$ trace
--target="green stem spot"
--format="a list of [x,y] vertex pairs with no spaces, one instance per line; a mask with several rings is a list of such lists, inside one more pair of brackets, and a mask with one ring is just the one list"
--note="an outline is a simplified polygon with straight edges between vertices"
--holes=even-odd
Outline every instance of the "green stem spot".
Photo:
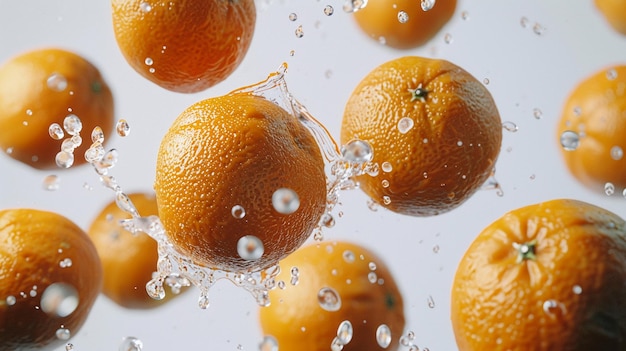
[[536,254],[535,250],[536,246],[536,240],[534,240],[529,242],[521,244],[517,243],[513,243],[513,247],[518,251],[517,262],[520,263],[526,260],[536,260]]
[[430,91],[429,91],[422,87],[422,86],[421,82],[415,89],[408,89],[408,90],[411,94],[411,101],[415,101],[418,100],[422,102],[425,102],[427,96]]

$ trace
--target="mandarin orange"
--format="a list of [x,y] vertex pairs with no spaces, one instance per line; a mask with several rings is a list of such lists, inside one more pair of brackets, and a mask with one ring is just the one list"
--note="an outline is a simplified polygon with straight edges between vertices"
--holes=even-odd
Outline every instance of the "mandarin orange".
[[626,0],[594,0],[595,5],[600,12],[604,17],[611,27],[617,32],[623,35],[626,35]]
[[498,219],[483,230],[467,250],[456,271],[451,294],[451,318],[459,351],[484,350],[532,350],[541,351],[626,350],[626,270],[626,223],[618,216],[604,209],[581,201],[558,199],[516,209]]
[[496,105],[489,91],[467,71],[445,60],[408,56],[384,63],[368,74],[357,86],[347,102],[341,126],[341,144],[357,139],[366,142],[373,148],[373,162],[379,166],[379,173],[374,176],[367,174],[356,177],[363,191],[377,203],[390,210],[403,214],[417,216],[430,216],[450,211],[463,203],[480,188],[492,173],[500,150],[502,135],[502,126]]
[[7,209],[0,212],[0,350],[4,351],[45,349],[51,350],[61,345],[78,332],[89,315],[91,308],[100,292],[102,281],[102,268],[96,249],[87,235],[75,224],[65,217],[52,212],[30,209]]
[[197,264],[230,272],[254,271],[270,267],[296,249],[307,239],[318,224],[326,206],[326,189],[325,166],[320,149],[310,131],[287,111],[263,97],[239,93],[232,93],[224,96],[203,100],[187,108],[172,125],[162,140],[158,154],[155,187],[159,214],[168,238],[179,252],[190,258]]
[[[100,127],[106,135],[112,131],[114,123],[114,105],[111,91],[96,67],[84,58],[74,53],[62,49],[51,48],[31,51],[14,57],[0,66],[0,148],[12,158],[37,169],[57,169],[56,155],[61,151],[61,141],[52,139],[49,131],[52,124],[57,123],[62,134],[55,137],[71,140],[73,130],[65,131],[61,129],[67,116],[76,116],[82,124],[82,131],[88,135],[96,127]],[[70,152],[73,161],[62,166],[86,164],[83,156],[90,144],[86,139]]]
[[269,293],[271,305],[260,309],[260,318],[262,330],[266,336],[266,343],[276,342],[279,350],[322,351],[327,350],[397,350],[400,345],[398,341],[403,333],[405,323],[403,299],[398,287],[390,270],[381,259],[371,251],[358,244],[344,242],[328,242],[305,246],[280,261],[281,272],[276,278],[280,285]]
[[254,0],[170,0],[166,1],[122,0],[111,0],[115,39],[123,55],[132,68],[145,78],[168,90],[184,93],[193,93],[207,89],[224,80],[239,66],[248,50],[252,39],[256,20],[256,10]]

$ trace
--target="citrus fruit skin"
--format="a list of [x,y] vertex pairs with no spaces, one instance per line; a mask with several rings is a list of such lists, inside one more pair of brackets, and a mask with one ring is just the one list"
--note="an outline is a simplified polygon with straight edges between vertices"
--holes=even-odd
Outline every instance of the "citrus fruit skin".
[[480,233],[465,253],[457,269],[452,288],[451,319],[459,350],[626,350],[626,287],[623,283],[626,272],[626,223],[616,215],[596,206],[576,200],[558,199],[516,209],[499,218]]
[[[358,244],[346,242],[327,242],[304,246],[280,262],[281,271],[275,280],[285,282],[284,290],[278,287],[270,291],[270,306],[260,308],[260,322],[264,334],[274,337],[278,343],[278,350],[322,351],[331,349],[330,344],[337,335],[339,325],[344,321],[349,321],[353,328],[352,339],[343,347],[343,351],[362,350],[397,350],[405,324],[403,298],[389,269],[382,260],[371,251]],[[324,288],[331,288],[338,294],[341,304],[332,308],[322,308],[317,294]],[[381,324],[387,325],[391,332],[391,344],[386,348],[380,347],[376,337],[376,331]],[[292,284],[294,266],[298,272],[296,285]]]
[[[156,270],[158,258],[158,246],[156,241],[147,234],[140,232],[133,234],[122,227],[120,221],[131,218],[131,215],[120,209],[114,201],[105,206],[96,216],[88,229],[88,233],[97,250],[103,266],[103,294],[120,306],[131,309],[148,309],[160,306],[178,294],[167,294],[163,300],[152,299],[146,292],[146,285]],[[127,194],[140,215],[145,217],[159,214],[154,194],[139,192]]]
[[[59,48],[46,48],[31,51],[15,56],[0,66],[0,148],[11,157],[36,169],[51,169],[58,168],[55,161],[55,156],[61,149],[61,141],[52,139],[49,134],[49,127],[53,122],[63,126],[63,119],[70,114],[78,116],[82,122],[83,144],[74,151],[74,166],[86,163],[83,155],[90,145],[89,138],[83,135],[89,135],[94,127],[99,126],[107,136],[112,130],[114,125],[114,105],[112,93],[97,68],[84,58],[74,53]],[[65,80],[66,86],[61,90],[62,85],[48,85],[48,79],[55,74]],[[65,138],[71,136],[66,133]]]
[[377,176],[363,175],[357,177],[361,189],[377,203],[388,209],[401,214],[416,216],[431,216],[449,211],[459,206],[480,188],[492,173],[501,146],[502,128],[499,114],[494,101],[488,90],[469,73],[448,61],[411,56],[405,56],[382,64],[365,76],[355,89],[346,104],[341,127],[341,144],[357,139],[368,142],[373,150],[373,162],[380,166]]
[[561,145],[560,149],[566,165],[571,174],[585,186],[600,191],[604,191],[604,186],[608,181],[621,188],[626,187],[626,158],[623,154],[626,150],[626,66],[622,65],[606,68],[595,73],[581,81],[572,91],[565,102],[561,116],[557,126],[557,140],[561,140],[563,133],[571,130],[579,135],[579,143],[573,150],[569,150]]
[[[55,213],[31,209],[9,209],[0,211],[0,350],[29,350],[54,349],[67,341],[58,339],[56,333],[58,329],[67,328],[73,336],[77,333],[87,318],[92,306],[100,292],[102,281],[102,268],[95,248],[87,235],[76,225],[68,219]],[[75,310],[67,316],[60,316],[46,309],[42,301],[47,288],[53,283],[63,283],[71,286],[77,291],[78,303]]]
[[594,2],[596,7],[604,17],[611,27],[617,32],[623,35],[626,35],[626,1],[622,0],[595,0]]
[[[438,0],[430,10],[426,11],[422,9],[420,0],[368,0],[366,6],[354,13],[354,17],[360,29],[371,38],[388,46],[397,49],[410,49],[424,45],[433,38],[452,17],[456,8],[457,0]],[[399,19],[401,10],[409,17],[403,24]]]
[[252,40],[256,19],[256,8],[253,0],[173,0],[169,1],[111,0],[115,38],[123,55],[132,68],[145,78],[168,90],[184,93],[193,93],[207,89],[224,80],[238,67],[246,54]]
[[[174,122],[162,140],[158,154],[155,187],[159,214],[168,238],[177,250],[198,264],[230,272],[254,271],[270,267],[302,244],[317,225],[325,209],[326,201],[326,181],[323,161],[319,147],[312,135],[297,119],[275,104],[261,97],[244,94],[231,94],[201,101],[189,107]],[[274,207],[272,198],[275,191],[282,188],[291,189],[299,199],[299,207],[291,214],[279,213]],[[255,259],[239,256],[238,241],[248,235],[254,236],[262,242],[264,250],[262,256]],[[243,208],[243,212],[235,213],[238,206]]]

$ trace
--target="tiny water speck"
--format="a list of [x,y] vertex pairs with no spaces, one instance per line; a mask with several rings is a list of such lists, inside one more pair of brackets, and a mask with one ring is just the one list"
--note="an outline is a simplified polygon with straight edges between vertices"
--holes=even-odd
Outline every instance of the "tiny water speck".
[[130,130],[130,126],[128,123],[125,119],[121,119],[117,122],[116,127],[116,131],[119,136],[124,137],[128,136],[130,134],[131,128]]
[[484,78],[483,80],[483,84],[488,85],[490,83],[490,79],[488,78]]
[[582,292],[582,287],[579,285],[574,285],[572,289],[573,293],[577,295],[581,294]]
[[542,117],[542,113],[541,109],[537,108],[534,108],[533,111],[533,115],[535,119],[541,119]]
[[578,133],[575,132],[570,130],[566,130],[561,134],[560,139],[560,143],[564,150],[569,151],[573,151],[577,149],[579,145],[580,141],[580,137]]
[[544,301],[543,306],[542,305],[543,310],[546,314],[553,315],[560,309],[561,312],[563,312],[564,306],[560,303],[557,301],[553,299],[549,299],[549,300]]
[[431,309],[435,307],[435,302],[432,296],[430,294],[427,299],[427,303],[429,308],[431,308]]
[[323,11],[326,16],[330,16],[334,13],[334,9],[333,6],[329,5],[326,5]]
[[343,6],[343,10],[348,13],[353,13],[358,11],[366,7],[368,2],[367,0],[346,0]]
[[404,23],[408,22],[409,18],[409,14],[404,11],[399,11],[397,15],[398,20],[400,23]]
[[522,18],[521,16],[520,22],[520,26],[521,24],[522,28],[526,28],[527,27],[529,23],[529,19],[527,17],[523,16]]
[[302,38],[304,35],[304,31],[302,25],[300,25],[296,28],[295,33],[296,37],[298,38]]
[[623,150],[620,146],[616,145],[611,148],[610,153],[612,159],[617,161],[622,159],[624,154],[623,151]]
[[390,185],[389,181],[387,179],[383,179],[381,182],[382,187],[384,188],[388,188]]
[[147,2],[144,2],[140,3],[140,10],[145,13],[150,12],[152,10],[152,6]]
[[336,290],[330,287],[322,287],[318,292],[317,296],[320,307],[325,310],[331,312],[340,310],[342,304],[340,295]]
[[421,0],[421,7],[423,11],[429,11],[435,6],[436,0]]
[[355,256],[353,252],[349,250],[347,250],[343,252],[343,259],[348,263],[353,263],[355,260]]
[[462,11],[461,14],[461,18],[464,20],[469,20],[470,16],[469,18],[469,12],[467,11]]
[[67,87],[68,83],[65,77],[62,75],[58,73],[52,73],[47,79],[46,83],[48,87],[52,90],[59,92],[64,91]]
[[353,327],[350,321],[348,320],[343,320],[339,325],[337,331],[337,339],[342,345],[346,345],[347,344],[352,340],[353,334]]
[[70,258],[65,258],[59,262],[59,266],[62,268],[67,268],[71,267],[73,262],[72,261]]
[[66,317],[73,313],[79,304],[79,298],[77,290],[72,285],[65,283],[53,283],[46,288],[41,296],[40,306],[43,312],[55,317]]
[[43,184],[44,189],[48,191],[55,191],[59,189],[60,187],[60,178],[56,175],[49,175],[44,177]]
[[385,324],[380,324],[382,325],[379,325],[376,331],[376,339],[379,346],[383,348],[387,348],[391,343],[392,339],[391,331],[389,327]]
[[503,129],[509,132],[516,132],[518,131],[518,127],[514,122],[508,121],[506,121],[502,123],[502,125]]
[[606,75],[607,79],[610,80],[614,80],[616,79],[618,75],[616,70],[614,68],[610,68],[612,69],[607,70]]
[[414,125],[414,120],[409,117],[404,117],[399,120],[397,127],[398,131],[402,134],[406,134],[408,131],[412,129]]
[[135,337],[131,336],[128,336],[123,338],[118,350],[121,351],[141,351],[143,348],[143,342],[139,339]]
[[444,42],[447,44],[451,44],[453,40],[453,38],[451,34],[450,33],[446,33],[444,36]]
[[289,20],[292,21],[296,21],[298,17],[296,13],[290,13],[289,16]]
[[66,343],[65,350],[66,351],[70,351],[74,350],[73,344],[69,343],[67,345]]
[[391,203],[391,198],[388,196],[386,195],[382,197],[383,203],[383,204],[388,205]]
[[245,217],[246,213],[245,209],[243,206],[239,205],[234,205],[231,209],[231,213],[233,217],[237,219],[241,219]]
[[536,22],[533,26],[533,31],[536,35],[540,36],[544,34],[546,29],[541,24],[537,23]]
[[237,246],[237,251],[240,257],[246,260],[256,260],[262,257],[264,250],[263,242],[257,237],[253,235],[246,235],[241,237],[238,241]]
[[259,345],[259,351],[279,351],[278,344],[278,342],[275,337],[274,337],[270,335],[265,335],[261,343]]
[[291,214],[297,211],[300,205],[300,201],[298,195],[294,190],[287,188],[280,188],[273,192],[272,199],[272,205],[276,211],[282,214]]
[[607,196],[611,196],[614,194],[615,190],[615,186],[614,184],[610,182],[606,182],[604,186],[604,191]]
[[57,329],[55,334],[58,340],[69,340],[71,336],[71,333],[69,329],[62,327],[58,329]]

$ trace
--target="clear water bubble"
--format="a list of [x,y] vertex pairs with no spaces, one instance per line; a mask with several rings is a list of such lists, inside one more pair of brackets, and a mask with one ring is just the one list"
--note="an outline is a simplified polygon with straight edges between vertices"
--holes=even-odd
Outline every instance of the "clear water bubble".
[[52,123],[49,127],[49,134],[52,139],[57,140],[62,140],[65,135],[63,130],[61,126],[57,123]]
[[323,11],[326,16],[330,16],[334,13],[334,9],[333,6],[329,5],[326,5]]
[[302,25],[300,25],[296,28],[295,33],[296,37],[298,38],[302,38],[304,35],[304,31]]
[[542,110],[538,108],[534,108],[533,111],[533,115],[535,119],[541,119],[542,117]]
[[427,299],[427,303],[428,307],[432,309],[433,308],[435,307],[435,303],[434,299],[430,294]]
[[451,34],[450,33],[446,33],[444,36],[444,42],[447,44],[451,44],[453,42],[453,38]]
[[10,295],[6,297],[5,301],[8,306],[14,306],[17,301],[16,297],[12,295]]
[[384,188],[388,188],[390,186],[390,182],[386,179],[383,179],[381,182],[382,187]]
[[68,268],[72,266],[73,262],[71,259],[72,258],[65,258],[59,262],[59,266],[62,268]]
[[143,342],[139,339],[135,337],[131,336],[128,336],[123,338],[118,349],[120,351],[141,351],[143,348]]
[[267,336],[264,336],[262,341],[259,345],[259,351],[279,351],[278,342],[275,337],[274,337],[270,335],[265,335]]
[[353,263],[355,260],[355,256],[353,252],[349,250],[345,250],[342,255],[344,260],[348,263]]
[[502,125],[503,129],[509,132],[516,132],[518,131],[518,127],[514,122],[508,121],[506,121],[502,123]]
[[92,129],[91,137],[92,143],[103,143],[104,141],[104,133],[101,127],[97,126]]
[[435,6],[436,0],[421,0],[421,7],[423,11],[429,11]]
[[152,58],[148,57],[146,57],[144,61],[145,65],[150,66],[152,66],[154,62]]
[[469,12],[465,10],[461,12],[461,18],[464,20],[468,20],[470,19]]
[[579,145],[580,141],[580,137],[578,133],[575,132],[570,130],[566,130],[561,134],[560,139],[560,143],[563,149],[567,151],[573,151],[577,149]]
[[339,342],[343,345],[347,344],[352,340],[353,336],[353,327],[350,321],[348,320],[343,320],[339,325],[337,331],[337,338]]
[[292,21],[296,21],[298,17],[296,13],[290,13],[289,16],[289,20]]
[[520,19],[520,26],[521,24],[522,28],[526,28],[529,24],[529,22],[530,22],[528,18],[524,16],[523,15]]
[[124,137],[128,136],[130,133],[131,129],[129,124],[125,119],[121,119],[117,122],[116,127],[116,131],[119,136]]
[[100,142],[94,142],[85,152],[84,156],[86,161],[90,163],[93,163],[101,160],[106,152],[103,146]]
[[341,298],[338,292],[332,288],[328,287],[324,287],[319,290],[317,295],[318,301],[321,308],[327,311],[338,311],[341,307],[342,303]]
[[561,303],[559,301],[552,299],[551,299],[544,301],[544,302],[542,306],[544,312],[552,317],[554,317],[558,315],[561,315],[565,313],[565,306]]
[[341,153],[344,159],[349,162],[361,164],[369,162],[373,159],[373,151],[370,144],[365,141],[356,139],[350,141],[341,147]]
[[610,182],[606,182],[604,186],[604,191],[607,196],[611,196],[614,194],[615,190],[615,186],[614,184]]
[[389,196],[385,195],[382,198],[384,206],[385,205],[389,205],[391,202],[391,198]]
[[379,346],[383,348],[387,348],[391,343],[392,339],[391,331],[389,327],[385,324],[380,324],[382,325],[379,325],[376,331],[376,340]]
[[246,235],[241,237],[238,241],[237,246],[237,251],[240,257],[246,260],[257,260],[263,256],[264,250],[263,242],[257,237],[253,235]]
[[490,79],[486,77],[483,79],[483,84],[485,85],[489,85],[490,83]]
[[392,171],[393,169],[393,168],[390,162],[385,161],[385,162],[382,163],[381,166],[382,171],[388,173]]
[[320,221],[322,226],[323,226],[327,228],[333,228],[336,223],[334,216],[331,216],[333,215],[329,213],[325,213],[322,217]]
[[52,90],[59,92],[60,92],[64,91],[67,87],[68,83],[67,80],[62,74],[58,73],[53,73],[47,78],[46,82],[47,86]]
[[58,167],[63,168],[69,168],[73,165],[74,161],[74,154],[66,151],[61,151],[57,153],[55,157],[55,161]]
[[345,345],[340,341],[338,337],[334,337],[331,343],[330,348],[331,351],[342,351]]
[[582,292],[582,287],[579,285],[574,285],[572,289],[573,293],[577,295],[580,295]]
[[41,296],[40,306],[42,311],[54,317],[66,317],[73,313],[79,304],[79,298],[77,290],[72,285],[65,283],[53,283],[46,288]]
[[532,28],[534,33],[539,36],[544,35],[546,30],[546,28],[539,23],[535,23]]
[[377,282],[378,278],[376,273],[374,272],[369,272],[367,276],[368,277],[368,281],[373,284]]
[[59,189],[60,187],[60,178],[56,175],[49,175],[44,177],[43,182],[43,188],[48,191],[55,191]]
[[414,120],[409,117],[404,117],[399,120],[397,127],[398,131],[402,134],[405,134],[412,129],[414,125]]
[[363,9],[367,6],[368,1],[366,0],[346,0],[343,6],[343,10],[347,13],[353,13]]
[[607,69],[606,76],[608,80],[614,80],[616,79],[618,75],[617,71],[613,68],[612,68],[608,70]]
[[400,23],[404,23],[408,22],[409,18],[409,14],[404,11],[399,11],[397,15],[397,18]]
[[58,340],[69,340],[71,336],[71,333],[69,329],[65,328],[62,325],[62,327],[56,330],[55,334]]
[[153,9],[152,8],[151,4],[145,1],[140,3],[140,10],[145,13],[149,12]]
[[118,208],[134,217],[136,217],[139,215],[137,210],[135,206],[132,202],[128,195],[121,191],[117,191],[115,197],[115,202]]
[[64,118],[63,125],[63,126],[66,132],[71,135],[78,135],[82,129],[82,123],[78,116],[77,116],[73,114],[69,114]]
[[243,206],[239,205],[234,205],[231,209],[231,213],[233,217],[237,219],[241,219],[245,217],[246,213],[245,209]]
[[70,351],[74,350],[74,348],[73,344],[69,343],[65,345],[65,351]]
[[369,262],[368,267],[371,271],[375,271],[377,268],[377,266],[375,262]]
[[620,146],[616,145],[612,147],[610,151],[611,158],[614,160],[620,160],[623,158],[624,154],[623,150]]
[[276,211],[282,214],[291,214],[297,211],[300,205],[300,201],[298,195],[294,190],[287,188],[280,188],[273,192],[272,199],[272,205]]

